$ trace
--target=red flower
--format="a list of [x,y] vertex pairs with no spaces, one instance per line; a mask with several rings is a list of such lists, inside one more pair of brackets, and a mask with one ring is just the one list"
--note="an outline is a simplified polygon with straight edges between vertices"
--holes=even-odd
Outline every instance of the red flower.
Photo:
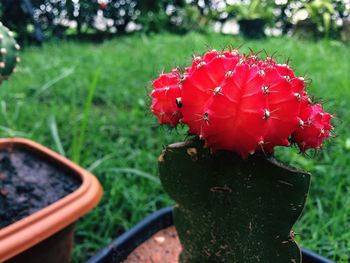
[[100,2],[99,5],[99,9],[104,10],[106,9],[108,5],[107,2]]

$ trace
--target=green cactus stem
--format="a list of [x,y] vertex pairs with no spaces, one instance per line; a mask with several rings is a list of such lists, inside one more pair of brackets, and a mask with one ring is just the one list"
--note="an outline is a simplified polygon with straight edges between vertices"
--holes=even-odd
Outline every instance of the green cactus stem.
[[310,182],[310,174],[287,167],[278,162],[273,158],[255,154],[244,160],[233,152],[222,151],[212,154],[204,147],[202,141],[193,141],[169,145],[163,152],[159,159],[160,179],[165,190],[177,203],[174,209],[174,221],[183,249],[180,259],[181,263],[214,263],[219,262],[242,263],[301,262],[301,252],[294,239],[293,226],[301,214],[305,204]]
[[16,65],[19,61],[18,52],[20,48],[20,47],[16,42],[13,36],[13,33],[0,22],[0,83],[4,80],[5,80],[15,71],[15,67]]

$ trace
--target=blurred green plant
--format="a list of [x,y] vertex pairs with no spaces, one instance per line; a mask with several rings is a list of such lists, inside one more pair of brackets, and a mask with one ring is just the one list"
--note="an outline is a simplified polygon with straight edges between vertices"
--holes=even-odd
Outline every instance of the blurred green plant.
[[191,7],[196,11],[197,15],[197,19],[192,19],[191,23],[195,24],[202,29],[204,29],[209,26],[210,26],[210,23],[215,22],[220,22],[222,23],[226,21],[229,17],[227,12],[226,11],[226,5],[227,7],[226,1],[221,1],[223,2],[212,0],[194,0],[187,2],[189,3],[188,7]]
[[307,14],[307,19],[309,19],[312,24],[316,27],[318,32],[320,32],[325,35],[328,39],[331,28],[334,24],[331,17],[335,14],[335,10],[332,4],[333,0],[313,0],[310,2],[303,3],[303,4],[300,8],[296,10],[295,15],[298,17],[303,16],[303,13]]
[[[160,32],[168,30],[172,32],[175,26],[176,26],[175,21],[172,24],[173,17],[176,17],[178,8],[183,6],[183,1],[171,1],[161,0],[159,1],[146,0],[137,2],[137,7],[140,11],[140,15],[138,17],[136,21],[142,25],[144,31],[149,32]],[[167,7],[170,6],[170,8]]]
[[246,37],[255,38],[259,38],[265,36],[264,30],[266,25],[272,23],[273,19],[273,12],[274,4],[272,1],[264,0],[252,0],[248,2],[242,1],[227,6],[226,11],[228,14],[232,14],[237,20],[240,26],[240,33]]
[[229,13],[233,13],[239,22],[239,20],[247,20],[262,19],[266,21],[267,22],[271,22],[273,19],[273,11],[274,3],[273,1],[263,0],[252,0],[250,1],[241,1],[234,4],[231,4],[227,5],[226,11]]
[[[183,34],[190,31],[205,32],[216,22],[221,22],[221,29],[225,21],[234,17],[240,25],[244,35],[255,37],[263,36],[265,27],[280,28],[283,35],[289,33],[293,27],[301,32],[309,32],[314,39],[322,36],[336,38],[341,35],[342,23],[349,15],[349,0],[237,0],[233,1],[223,0],[159,0],[155,1],[149,0],[1,0],[0,5],[0,18],[6,26],[17,32],[21,38],[26,39],[30,36],[40,35],[38,28],[42,30],[46,38],[56,37],[60,38],[73,35],[78,35],[79,39],[86,36],[90,39],[101,39],[112,34],[122,34],[137,30],[158,33],[164,31]],[[254,29],[253,33],[248,30]]]
[[75,163],[79,164],[80,162],[81,153],[82,149],[84,146],[86,129],[87,129],[89,118],[90,120],[90,115],[92,103],[96,89],[98,81],[100,77],[101,72],[101,68],[99,68],[95,73],[89,87],[89,93],[86,99],[84,108],[83,117],[81,122],[80,127],[75,126],[74,129],[73,141],[72,148],[72,159]]
[[328,38],[330,37],[337,38],[340,36],[340,32],[342,25],[345,20],[349,15],[349,8],[347,5],[347,1],[341,0],[306,0],[302,1],[294,2],[294,9],[292,9],[292,15],[290,19],[295,25],[293,31],[293,35],[303,35],[307,36],[308,34],[304,34],[303,30],[309,32],[312,36],[312,38],[318,38],[323,37]]

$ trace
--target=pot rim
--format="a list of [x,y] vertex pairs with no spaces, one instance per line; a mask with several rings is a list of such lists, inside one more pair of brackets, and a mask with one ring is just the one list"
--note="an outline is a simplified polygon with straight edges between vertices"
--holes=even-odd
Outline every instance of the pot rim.
[[76,221],[82,216],[88,212],[98,204],[102,196],[102,188],[96,177],[73,162],[55,152],[33,141],[21,138],[6,138],[0,140],[0,150],[9,147],[28,149],[37,153],[59,166],[62,166],[81,179],[81,184],[76,190],[48,206],[6,227],[0,229],[0,262],[4,261],[20,253],[46,239],[60,230]]
[[[121,262],[125,260],[128,256],[133,251],[140,245],[156,233],[161,230],[174,225],[173,218],[173,206],[171,207],[166,207],[154,212],[146,217],[130,229],[122,234],[111,242],[109,245],[99,251],[86,262],[87,263]],[[303,262],[316,263],[335,263],[307,249],[302,249]]]

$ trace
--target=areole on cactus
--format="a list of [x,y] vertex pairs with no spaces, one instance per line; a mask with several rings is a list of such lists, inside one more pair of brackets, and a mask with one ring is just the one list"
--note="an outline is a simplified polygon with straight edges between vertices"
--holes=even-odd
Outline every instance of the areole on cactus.
[[322,104],[314,104],[307,92],[305,79],[297,76],[289,65],[279,64],[271,57],[260,59],[254,54],[244,55],[233,49],[220,52],[213,50],[206,53],[202,56],[195,56],[191,65],[183,70],[175,69],[168,73],[162,73],[153,83],[151,95],[153,99],[151,108],[161,124],[167,124],[175,128],[180,123],[188,126],[188,134],[197,136],[192,140],[167,146],[159,159],[160,178],[164,188],[177,204],[174,209],[174,221],[183,248],[179,261],[183,263],[210,262],[301,262],[301,252],[294,239],[292,228],[304,208],[310,184],[310,174],[281,164],[272,156],[274,147],[297,144],[302,153],[311,148],[319,149],[326,138],[330,137],[333,128],[331,124],[332,115],[324,111]]
[[20,47],[16,42],[13,36],[13,33],[0,22],[0,83],[4,80],[5,80],[15,71],[15,67],[16,65],[20,60],[18,53]]

